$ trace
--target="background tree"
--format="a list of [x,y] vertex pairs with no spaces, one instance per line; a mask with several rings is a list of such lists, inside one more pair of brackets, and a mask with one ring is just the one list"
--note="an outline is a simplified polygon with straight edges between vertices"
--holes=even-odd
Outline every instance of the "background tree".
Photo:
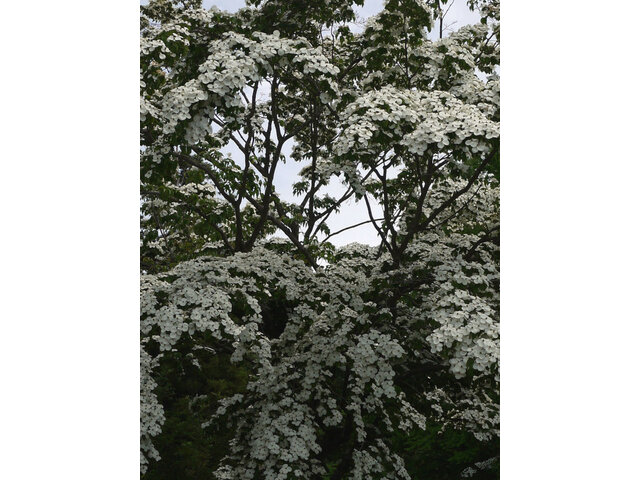
[[[498,184],[499,82],[495,72],[499,59],[498,2],[468,2],[482,13],[482,23],[462,28],[437,42],[427,39],[441,8],[440,2],[392,0],[356,34],[347,25],[355,18],[351,4],[339,1],[251,1],[235,14],[199,8],[199,2],[153,1],[141,8],[141,262],[142,469],[149,478],[206,478],[213,469],[215,478],[418,478],[431,473],[444,478],[495,467],[498,412],[499,188]],[[330,230],[328,222],[351,199],[363,208],[380,239],[377,247],[353,244],[339,249],[330,243],[340,232]],[[297,162],[301,169],[287,202],[275,189],[275,180],[285,162]],[[453,450],[459,455],[441,466],[439,452]]]

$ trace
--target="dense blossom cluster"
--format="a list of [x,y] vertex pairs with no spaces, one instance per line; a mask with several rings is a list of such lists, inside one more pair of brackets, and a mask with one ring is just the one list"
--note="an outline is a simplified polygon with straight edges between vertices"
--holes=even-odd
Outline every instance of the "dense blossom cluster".
[[[354,451],[355,471],[375,472],[380,459],[401,465],[401,461],[389,454],[386,458],[365,417],[374,414],[380,419],[379,428],[407,428],[424,425],[425,417],[406,401],[396,387],[394,365],[408,354],[401,342],[421,336],[421,344],[437,355],[446,352],[448,368],[458,379],[470,373],[482,387],[484,374],[497,375],[497,321],[494,306],[496,293],[490,285],[498,277],[495,263],[462,262],[455,251],[478,239],[478,235],[458,234],[445,239],[426,236],[415,243],[412,253],[420,253],[418,262],[406,267],[414,272],[429,267],[437,282],[429,286],[417,308],[403,307],[392,332],[382,333],[387,312],[369,299],[376,282],[385,278],[378,262],[367,261],[373,250],[354,245],[340,251],[345,260],[314,274],[303,264],[262,246],[247,254],[189,261],[164,274],[142,279],[142,333],[157,342],[163,350],[170,350],[180,336],[207,330],[217,339],[234,347],[234,361],[248,361],[255,365],[255,378],[248,385],[247,392],[222,405],[217,414],[225,419],[232,413],[238,423],[236,440],[229,456],[217,474],[221,478],[255,478],[259,470],[267,478],[285,478],[289,468],[302,479],[322,471],[321,463],[314,460],[321,452],[318,435],[319,428],[336,428],[353,421],[360,449]],[[259,307],[275,295],[282,295],[292,302],[285,329],[278,338],[268,338],[261,330],[264,320]],[[458,400],[446,399],[460,412],[451,418],[470,425],[482,436],[496,432],[490,415],[464,397]],[[231,316],[232,304],[241,295],[247,311],[242,317]],[[345,379],[347,390],[335,395],[336,377]],[[490,290],[489,298],[471,292],[477,284]],[[146,433],[149,437],[158,430],[149,429]],[[490,257],[490,251],[482,250],[484,256]],[[315,408],[308,405],[313,397]],[[365,274],[368,267],[374,275]],[[453,289],[452,282],[461,286]]]
[[462,146],[463,152],[470,155],[488,151],[490,147],[483,141],[498,137],[499,133],[497,124],[487,119],[475,106],[465,104],[449,93],[433,91],[401,91],[393,87],[384,87],[379,90],[369,92],[363,95],[345,109],[346,127],[342,136],[336,140],[334,151],[336,155],[378,154],[382,144],[386,147],[395,143],[406,148],[408,152],[421,155],[432,145],[441,149],[447,146]]
[[[162,126],[162,134],[173,134],[178,126],[186,123],[187,133],[185,138],[189,144],[195,144],[212,132],[210,126],[213,119],[209,116],[213,108],[217,108],[227,117],[241,117],[245,112],[241,93],[248,84],[258,82],[266,76],[274,73],[274,69],[289,69],[297,76],[312,78],[323,90],[322,101],[329,102],[339,89],[333,77],[340,71],[324,55],[321,49],[312,47],[303,39],[293,40],[282,38],[277,31],[272,34],[255,32],[250,37],[229,31],[219,40],[215,40],[209,44],[210,54],[198,69],[199,75],[183,84],[179,84],[168,90],[164,95],[141,96],[141,115],[144,121],[148,116],[156,118]],[[153,47],[163,50],[168,49],[162,41],[156,41],[144,44],[143,53],[149,53]]]
[[[279,478],[286,466],[301,472],[302,479],[322,471],[321,464],[312,458],[321,452],[316,431],[322,426],[334,428],[345,423],[347,415],[355,423],[360,444],[367,445],[367,430],[363,416],[369,414],[380,415],[388,429],[398,420],[407,428],[425,421],[402,397],[393,386],[393,362],[402,356],[403,350],[396,340],[374,329],[366,310],[374,308],[362,300],[369,283],[365,275],[344,267],[329,268],[321,274],[312,274],[306,266],[260,247],[248,254],[186,262],[163,276],[143,278],[142,299],[142,333],[157,342],[162,350],[170,350],[180,336],[206,330],[219,340],[234,347],[233,359],[237,362],[245,360],[255,365],[256,378],[247,386],[247,393],[222,406],[218,413],[227,416],[232,410],[238,421],[238,438],[219,474],[224,479],[224,472],[234,472],[232,478],[254,478],[259,468],[267,478]],[[285,330],[278,339],[269,339],[261,331],[260,303],[278,292],[298,305],[291,310]],[[231,300],[242,294],[247,307],[247,314],[241,318],[230,318]],[[334,375],[347,376],[348,391],[336,396]],[[399,420],[389,416],[389,402],[398,401]],[[307,403],[312,397],[318,405],[312,409]]]

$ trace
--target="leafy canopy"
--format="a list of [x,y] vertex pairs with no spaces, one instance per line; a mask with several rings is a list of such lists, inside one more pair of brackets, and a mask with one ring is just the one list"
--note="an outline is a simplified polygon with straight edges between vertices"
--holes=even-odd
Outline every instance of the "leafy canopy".
[[[195,460],[183,464],[181,475],[225,479],[356,478],[420,478],[414,453],[433,444],[431,431],[459,429],[482,445],[498,436],[499,139],[499,7],[496,1],[469,1],[483,19],[432,42],[427,36],[445,13],[439,1],[392,0],[357,33],[348,27],[355,18],[353,5],[339,0],[252,0],[236,13],[201,9],[199,1],[153,0],[141,9],[141,452],[142,472],[159,479],[171,451],[166,439],[185,434],[184,454]],[[329,224],[347,202],[356,202],[377,232],[379,245],[333,245],[344,229],[331,231]],[[300,166],[289,193],[275,189],[285,164]],[[461,474],[464,461],[457,459],[455,474]],[[465,475],[481,469],[468,463]],[[473,445],[473,452],[496,451]]]

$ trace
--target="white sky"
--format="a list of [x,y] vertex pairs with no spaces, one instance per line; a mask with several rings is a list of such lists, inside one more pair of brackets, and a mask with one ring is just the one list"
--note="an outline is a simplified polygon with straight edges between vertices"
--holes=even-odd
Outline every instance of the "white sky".
[[[356,202],[351,198],[342,207],[339,214],[334,214],[327,222],[330,228],[334,232],[346,227],[367,220],[368,216],[364,202]],[[286,164],[279,166],[274,181],[276,189],[282,200],[292,202],[302,197],[294,197],[291,192],[291,185],[299,180],[297,174],[303,164],[289,160]],[[478,14],[469,10],[466,4],[466,0],[454,0],[445,18],[444,24],[446,37],[446,27],[448,26],[455,30],[465,25],[476,23],[481,19]],[[331,238],[332,243],[340,246],[355,242],[376,245],[380,242],[374,227],[370,224],[366,224],[339,234]],[[383,8],[384,0],[365,0],[363,7],[356,7],[355,10],[359,20],[375,15]],[[245,2],[241,0],[203,0],[203,8],[209,8],[215,6],[223,10],[234,12],[245,6]],[[325,192],[335,197],[340,195],[345,189],[336,178]],[[229,145],[224,151],[229,152],[235,158],[239,158],[239,151],[233,145]],[[376,219],[381,216],[381,208],[374,203],[372,209]],[[286,146],[283,153],[286,155],[290,150],[292,144],[291,140]],[[435,39],[438,34],[436,29],[430,33],[430,37]],[[360,30],[356,24],[353,29]],[[141,4],[148,3],[141,0]]]

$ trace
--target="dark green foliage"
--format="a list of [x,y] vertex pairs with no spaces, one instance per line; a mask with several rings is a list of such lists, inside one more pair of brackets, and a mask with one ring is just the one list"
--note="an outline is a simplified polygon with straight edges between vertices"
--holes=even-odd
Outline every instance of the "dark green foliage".
[[[405,436],[399,436],[395,439],[396,443],[403,455],[407,469],[413,480],[458,480],[463,470],[467,467],[499,455],[499,439],[495,439],[489,442],[480,442],[470,433],[464,431],[449,429],[441,430],[440,426],[435,424],[428,424],[426,431],[416,430]],[[486,470],[478,470],[472,478],[476,480],[494,480],[499,478],[499,461]]]
[[364,5],[364,0],[356,0],[352,2],[340,0],[248,0],[247,4],[260,7],[259,13],[255,19],[255,28],[260,31],[271,33],[277,30],[287,36],[305,37],[312,41],[316,40],[323,25],[351,21],[355,19],[353,11],[353,4]]
[[[158,387],[156,391],[159,399],[165,409],[166,420],[160,435],[155,438],[155,444],[162,458],[162,462],[152,462],[146,474],[141,477],[145,480],[167,480],[171,479],[192,480],[211,480],[212,472],[219,461],[227,452],[228,442],[231,437],[229,432],[200,427],[215,411],[217,400],[243,391],[247,381],[247,372],[229,361],[229,356],[221,353],[214,355],[206,350],[197,350],[198,354],[193,357],[178,352],[165,355],[157,370]],[[201,367],[194,365],[194,357]],[[179,350],[186,349],[184,344]]]

